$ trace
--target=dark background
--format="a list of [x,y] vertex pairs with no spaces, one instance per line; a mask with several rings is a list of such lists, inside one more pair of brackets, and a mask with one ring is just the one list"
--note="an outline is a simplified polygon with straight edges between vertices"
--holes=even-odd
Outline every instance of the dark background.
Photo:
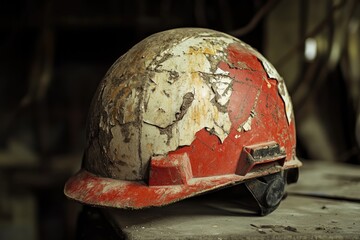
[[[85,138],[85,125],[89,104],[99,82],[113,62],[135,44],[152,33],[178,27],[205,27],[233,34],[257,49],[267,57],[284,77],[293,100],[297,126],[298,142],[297,155],[303,159],[318,159],[322,161],[338,161],[350,164],[360,164],[359,151],[360,125],[359,115],[360,67],[360,11],[358,1],[262,0],[154,0],[150,1],[142,0],[125,1],[121,0],[85,1],[81,0],[25,1],[2,0],[0,4],[0,239],[73,239],[80,205],[66,199],[62,193],[65,180],[80,167]],[[315,58],[307,57],[304,52],[311,49],[311,41],[316,42]]]

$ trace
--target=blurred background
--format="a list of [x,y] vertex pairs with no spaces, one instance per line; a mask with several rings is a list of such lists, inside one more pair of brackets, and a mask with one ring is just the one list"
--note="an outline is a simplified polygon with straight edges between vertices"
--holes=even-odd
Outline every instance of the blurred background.
[[80,168],[85,139],[85,126],[88,108],[96,87],[113,62],[135,44],[152,33],[176,27],[205,27],[229,33],[243,40],[263,53],[284,77],[293,101],[297,126],[298,154],[301,159],[342,162],[350,164],[360,164],[360,2],[356,0],[292,0],[193,0],[104,0],[100,1],[66,0],[35,1],[27,0],[1,0],[0,5],[0,239],[74,239],[78,212],[82,206],[66,199],[63,194],[63,186],[67,178]]

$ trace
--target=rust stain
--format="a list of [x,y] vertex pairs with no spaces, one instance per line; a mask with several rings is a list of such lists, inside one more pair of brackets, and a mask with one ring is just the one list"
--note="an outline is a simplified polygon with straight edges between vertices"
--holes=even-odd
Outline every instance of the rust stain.
[[216,54],[216,49],[214,49],[207,47],[201,47],[197,48],[193,47],[190,47],[188,53],[189,54],[203,54],[201,55],[205,54],[214,55]]
[[146,145],[147,149],[149,152],[153,152],[153,144],[151,143],[147,143]]

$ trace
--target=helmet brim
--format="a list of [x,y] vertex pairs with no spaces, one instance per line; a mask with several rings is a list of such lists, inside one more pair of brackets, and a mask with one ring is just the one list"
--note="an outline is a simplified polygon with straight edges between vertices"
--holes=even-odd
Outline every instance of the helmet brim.
[[299,167],[303,164],[297,159],[293,159],[285,162],[284,166],[278,166],[266,169],[266,171],[254,171],[250,172],[244,176],[233,174],[200,178],[193,178],[189,180],[187,184],[162,186],[149,186],[143,181],[129,181],[100,177],[93,174],[83,169],[69,179],[65,185],[64,192],[67,197],[85,204],[96,206],[119,208],[123,208],[138,209],[155,206],[162,206],[196,195],[229,185],[241,183],[243,181],[278,172],[286,169]]

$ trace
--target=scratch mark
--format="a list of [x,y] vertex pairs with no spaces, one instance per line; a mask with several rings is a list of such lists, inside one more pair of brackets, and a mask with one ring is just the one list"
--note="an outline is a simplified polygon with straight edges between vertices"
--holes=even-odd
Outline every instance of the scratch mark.
[[188,92],[183,96],[183,100],[182,104],[180,108],[180,112],[178,112],[175,114],[176,118],[176,122],[177,121],[181,120],[186,113],[188,109],[191,105],[194,100],[194,94],[192,92]]

